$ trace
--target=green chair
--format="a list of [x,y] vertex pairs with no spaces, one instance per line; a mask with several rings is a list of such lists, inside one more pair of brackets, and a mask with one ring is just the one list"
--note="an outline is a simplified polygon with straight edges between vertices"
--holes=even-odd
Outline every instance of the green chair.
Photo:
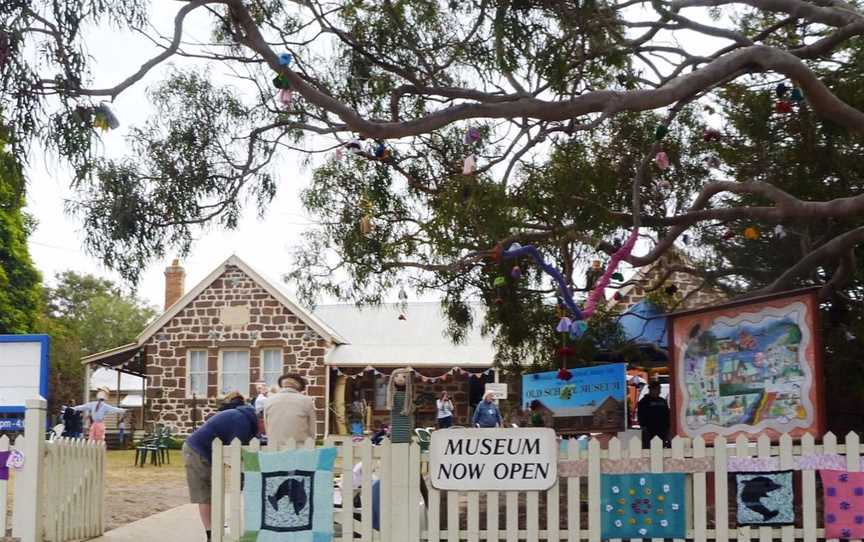
[[421,452],[428,451],[430,446],[431,440],[431,432],[429,429],[421,428],[416,428],[415,432]]

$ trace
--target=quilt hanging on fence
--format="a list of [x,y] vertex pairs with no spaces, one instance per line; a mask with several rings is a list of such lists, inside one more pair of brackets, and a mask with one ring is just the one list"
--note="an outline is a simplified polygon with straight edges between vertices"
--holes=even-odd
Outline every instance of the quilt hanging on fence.
[[642,473],[640,474],[603,474],[601,492],[602,538],[684,538],[686,533],[684,488],[685,484],[685,473],[670,473],[654,474]]
[[245,531],[239,542],[331,542],[333,535],[333,470],[337,451],[335,447],[279,452],[243,452],[242,457],[244,477],[244,509]]
[[0,452],[0,480],[9,480],[9,467],[7,466],[7,462],[10,455],[10,451]]
[[822,480],[824,499],[824,522],[826,531],[825,538],[857,539],[864,538],[864,473],[858,472],[847,472],[828,470],[820,470],[820,476]]
[[793,471],[786,471],[747,473],[733,473],[735,478],[737,511],[737,522],[739,526],[750,525],[790,525],[794,523]]

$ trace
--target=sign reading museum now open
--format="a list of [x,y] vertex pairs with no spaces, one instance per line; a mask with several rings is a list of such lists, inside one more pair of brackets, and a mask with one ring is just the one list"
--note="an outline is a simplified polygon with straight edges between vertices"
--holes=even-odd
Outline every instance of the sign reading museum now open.
[[488,429],[444,429],[433,432],[430,448],[430,476],[432,485],[435,489],[468,491],[483,490],[545,490],[551,488],[557,477],[558,446],[554,430],[547,428],[532,428],[502,429],[492,428]]

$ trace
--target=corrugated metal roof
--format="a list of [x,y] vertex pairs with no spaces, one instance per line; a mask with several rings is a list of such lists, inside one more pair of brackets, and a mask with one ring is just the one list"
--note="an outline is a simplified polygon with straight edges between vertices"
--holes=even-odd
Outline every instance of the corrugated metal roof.
[[[102,368],[98,368],[91,373],[90,380],[90,390],[94,390],[100,387],[106,387],[111,391],[116,391],[117,385],[117,372],[113,370]],[[142,389],[142,378],[124,373],[121,373],[121,379],[120,381],[121,391],[136,391],[140,392]]]
[[343,337],[348,343],[338,345],[329,352],[326,359],[327,364],[343,366],[405,366],[488,367],[493,364],[495,353],[491,336],[483,337],[480,332],[480,324],[484,315],[478,306],[475,310],[475,323],[462,343],[455,345],[446,333],[447,323],[439,302],[418,303],[408,303],[404,312],[406,320],[399,320],[400,304],[359,307],[345,304],[320,306],[313,312]]

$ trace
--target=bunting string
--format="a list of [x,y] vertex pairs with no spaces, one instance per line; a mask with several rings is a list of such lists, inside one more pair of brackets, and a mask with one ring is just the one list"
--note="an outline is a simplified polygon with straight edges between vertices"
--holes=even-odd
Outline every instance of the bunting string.
[[[420,381],[428,383],[436,383],[451,376],[461,374],[466,374],[470,378],[479,378],[493,374],[493,369],[491,368],[478,372],[474,372],[458,367],[454,367],[440,375],[432,377],[424,375],[414,368],[409,368],[416,376]],[[362,377],[366,374],[371,372],[374,376],[388,376],[390,372],[383,372],[371,366],[368,366],[357,373],[352,374],[344,371],[338,367],[333,368],[337,375],[346,377],[353,380]]]

